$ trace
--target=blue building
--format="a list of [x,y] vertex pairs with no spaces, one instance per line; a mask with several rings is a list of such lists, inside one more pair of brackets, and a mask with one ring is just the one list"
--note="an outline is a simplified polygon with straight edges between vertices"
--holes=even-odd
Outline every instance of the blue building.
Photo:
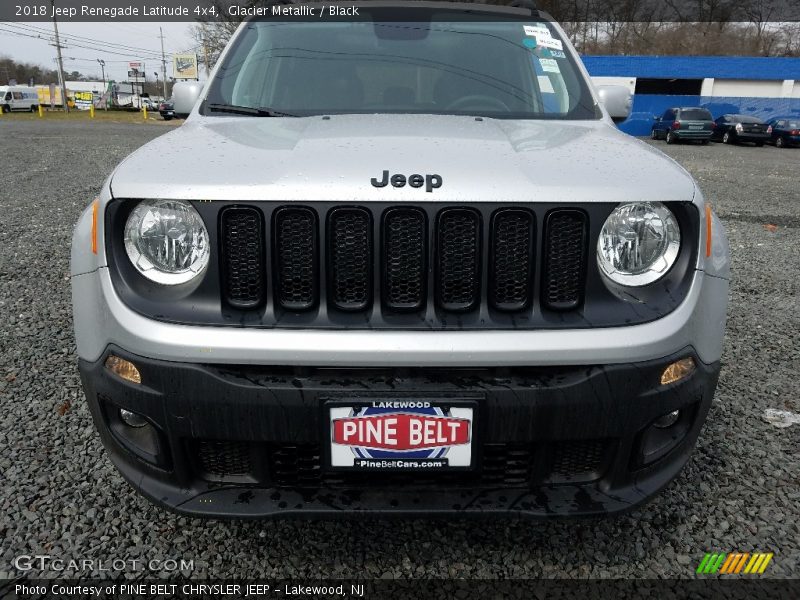
[[639,136],[649,135],[654,116],[660,115],[668,108],[676,106],[703,106],[709,109],[715,118],[725,113],[740,113],[754,115],[764,119],[785,115],[800,115],[800,58],[765,57],[647,56],[584,56],[583,60],[596,85],[611,84],[627,86],[635,95],[631,117],[619,127],[625,132]]

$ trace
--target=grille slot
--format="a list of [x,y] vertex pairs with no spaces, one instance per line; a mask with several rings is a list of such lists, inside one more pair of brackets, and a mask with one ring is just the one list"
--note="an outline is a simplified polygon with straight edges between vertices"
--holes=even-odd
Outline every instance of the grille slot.
[[532,445],[520,444],[486,444],[480,449],[483,457],[480,470],[476,471],[445,473],[405,472],[386,471],[382,472],[347,472],[323,471],[321,467],[322,461],[320,446],[315,444],[299,445],[274,445],[269,454],[271,481],[276,487],[303,488],[360,486],[369,487],[426,486],[446,485],[481,486],[503,485],[514,487],[530,487],[534,452]]
[[305,445],[285,445],[275,446],[269,456],[269,466],[272,483],[278,487],[318,487],[321,482],[321,461],[320,446],[312,444]]
[[274,218],[275,253],[276,259],[276,290],[277,302],[284,310],[301,311],[313,308],[318,303],[318,249],[316,212],[304,207],[278,209]]
[[389,209],[384,218],[383,226],[384,261],[383,266],[383,290],[385,306],[392,310],[404,310],[411,311],[421,309],[426,298],[426,281],[427,231],[425,214],[419,209]]
[[437,296],[440,307],[445,310],[454,311],[468,311],[477,305],[480,293],[481,246],[480,241],[480,215],[471,209],[445,209],[439,214],[437,237]]
[[339,309],[356,311],[365,309],[371,304],[372,278],[372,222],[370,213],[366,209],[356,208],[342,208],[331,211],[328,220],[329,300]]
[[489,295],[492,306],[498,310],[517,311],[526,308],[530,302],[533,268],[534,217],[529,211],[512,209],[498,211],[493,217],[491,231],[490,286]]
[[608,444],[607,440],[575,440],[559,442],[552,446],[552,464],[550,481],[556,483],[567,483],[579,481],[590,481],[600,478],[607,454]]
[[583,303],[587,248],[588,224],[586,214],[577,210],[554,210],[546,216],[544,250],[545,254],[542,299],[543,305],[552,310],[574,310]]
[[263,220],[259,210],[249,207],[236,207],[223,210],[220,219],[220,235],[222,247],[223,294],[227,303],[236,308],[247,309],[256,307],[263,302],[265,295],[265,270]]
[[213,480],[247,477],[251,475],[253,471],[252,455],[250,446],[248,442],[229,441],[201,440],[196,443],[196,457],[201,471],[205,478]]

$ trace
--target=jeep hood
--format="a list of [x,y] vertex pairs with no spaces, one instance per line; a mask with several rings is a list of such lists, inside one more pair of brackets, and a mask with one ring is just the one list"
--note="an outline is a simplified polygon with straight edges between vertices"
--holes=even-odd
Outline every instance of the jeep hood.
[[[597,202],[693,200],[694,181],[682,167],[650,146],[616,130],[603,121],[527,121],[451,116],[413,115],[335,115],[330,117],[274,118],[194,116],[181,127],[154,140],[122,162],[112,177],[111,188],[114,197],[244,201],[265,200],[399,201],[514,202]],[[429,193],[424,187],[373,187],[371,178],[381,179],[385,170],[392,175],[440,175],[443,185]]]

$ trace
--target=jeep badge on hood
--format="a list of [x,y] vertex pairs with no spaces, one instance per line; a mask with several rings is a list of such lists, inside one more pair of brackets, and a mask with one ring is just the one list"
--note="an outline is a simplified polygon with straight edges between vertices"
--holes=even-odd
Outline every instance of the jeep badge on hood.
[[390,177],[388,170],[384,170],[382,174],[382,179],[372,178],[370,183],[377,188],[382,188],[391,183],[392,187],[399,188],[405,187],[406,183],[413,188],[419,188],[425,185],[426,192],[430,192],[442,186],[443,180],[441,176],[437,174],[428,174],[424,176],[417,174],[413,174],[407,177],[401,174],[395,174]]

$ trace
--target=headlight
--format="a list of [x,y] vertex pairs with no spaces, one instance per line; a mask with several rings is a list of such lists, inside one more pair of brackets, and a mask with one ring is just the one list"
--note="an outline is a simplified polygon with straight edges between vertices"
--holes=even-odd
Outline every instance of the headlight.
[[131,262],[140,273],[152,281],[166,285],[174,285],[188,282],[203,272],[209,261],[209,238],[207,230],[199,214],[188,202],[168,200],[146,200],[138,204],[128,218],[125,228],[125,248]]
[[602,272],[611,280],[623,286],[642,286],[655,282],[666,274],[674,264],[680,248],[680,229],[674,216],[666,206],[658,202],[635,202],[618,206],[607,219],[601,231],[597,248],[598,264]]

